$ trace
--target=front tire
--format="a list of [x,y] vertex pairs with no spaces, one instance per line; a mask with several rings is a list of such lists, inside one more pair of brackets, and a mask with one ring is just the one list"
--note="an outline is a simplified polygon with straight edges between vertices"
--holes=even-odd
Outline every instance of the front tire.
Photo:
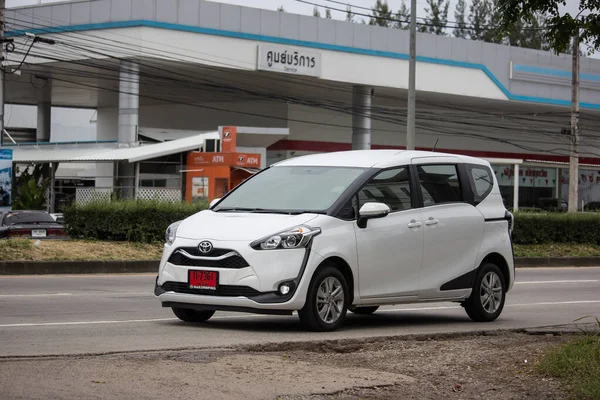
[[349,292],[347,283],[343,274],[336,268],[332,266],[327,266],[319,270],[312,280],[307,295],[305,306],[298,312],[300,319],[310,330],[322,332],[336,330],[343,322],[347,312],[349,300]]
[[464,305],[466,313],[473,321],[480,322],[491,322],[498,318],[504,307],[506,291],[506,284],[503,275],[498,266],[491,263],[487,263],[478,271],[471,296],[465,301]]
[[210,319],[214,315],[215,311],[201,311],[189,309],[181,308],[172,308],[173,313],[181,320],[185,322],[196,322],[194,323],[204,322]]
[[348,309],[353,313],[359,315],[368,315],[372,314],[377,311],[379,307],[378,306],[374,306],[356,307],[353,306]]

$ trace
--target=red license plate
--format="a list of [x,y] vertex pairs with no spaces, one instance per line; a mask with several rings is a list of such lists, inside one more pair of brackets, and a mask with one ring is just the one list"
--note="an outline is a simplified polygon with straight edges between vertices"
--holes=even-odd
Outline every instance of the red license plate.
[[217,290],[218,273],[215,271],[189,270],[189,287],[192,289],[213,290]]

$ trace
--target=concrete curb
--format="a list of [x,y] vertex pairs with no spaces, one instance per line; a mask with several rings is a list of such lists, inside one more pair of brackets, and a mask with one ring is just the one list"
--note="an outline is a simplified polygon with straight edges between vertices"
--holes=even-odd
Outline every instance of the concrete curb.
[[146,261],[33,261],[11,262],[0,262],[0,275],[35,275],[58,274],[87,274],[118,273],[143,273],[158,272],[159,260],[148,260]]
[[515,258],[515,264],[517,268],[547,267],[589,267],[600,266],[600,257],[568,257],[546,258],[523,257],[523,258]]
[[[0,275],[36,275],[59,274],[92,274],[115,273],[151,273],[158,272],[159,260],[147,260],[145,261],[14,261],[0,262]],[[600,266],[600,257],[564,257],[560,258],[517,258],[515,261],[517,268],[556,267],[587,267]]]

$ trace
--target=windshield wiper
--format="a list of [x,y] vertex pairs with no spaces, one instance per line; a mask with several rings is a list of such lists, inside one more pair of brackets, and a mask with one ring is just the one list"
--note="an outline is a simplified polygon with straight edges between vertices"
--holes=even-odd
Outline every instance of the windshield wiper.
[[269,213],[280,214],[297,215],[305,213],[312,212],[313,211],[297,210],[288,210],[280,209],[282,210],[275,209],[253,208],[249,208],[231,207],[229,208],[219,208],[213,211],[218,212],[222,211],[227,212],[240,212],[259,213],[263,213],[267,214]]
[[263,210],[264,209],[256,208],[252,208],[232,207],[228,207],[230,208],[224,207],[226,208],[219,208],[212,211],[218,212],[222,211],[237,212],[255,212]]

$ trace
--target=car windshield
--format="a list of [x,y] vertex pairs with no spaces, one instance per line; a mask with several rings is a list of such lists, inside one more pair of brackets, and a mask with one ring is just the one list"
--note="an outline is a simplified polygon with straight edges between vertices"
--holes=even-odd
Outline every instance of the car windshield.
[[214,211],[242,211],[267,212],[271,211],[294,212],[323,212],[332,206],[341,195],[365,170],[364,168],[320,166],[275,166],[264,171],[253,177],[243,184],[221,201]]
[[55,223],[55,220],[48,213],[42,212],[34,212],[30,213],[22,213],[10,214],[10,213],[5,216],[3,224],[6,226],[25,224]]

